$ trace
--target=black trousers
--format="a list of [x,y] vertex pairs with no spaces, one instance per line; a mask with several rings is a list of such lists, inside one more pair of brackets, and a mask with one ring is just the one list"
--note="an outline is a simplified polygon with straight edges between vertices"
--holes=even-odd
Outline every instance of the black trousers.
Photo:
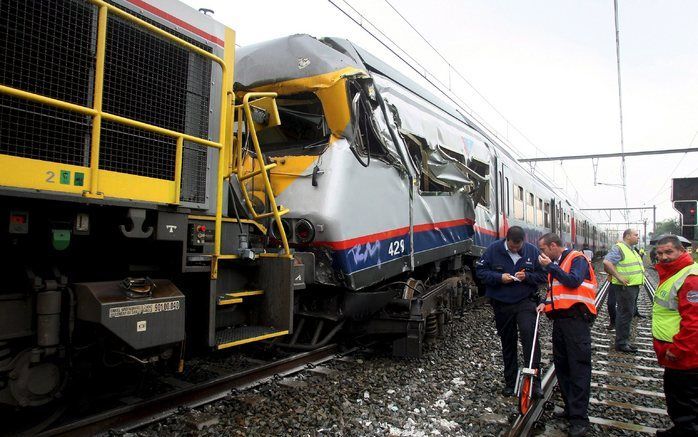
[[[518,372],[518,338],[520,334],[524,359],[524,368],[529,366],[531,347],[533,341],[536,317],[536,304],[528,298],[516,303],[508,304],[495,300],[491,301],[493,307],[497,332],[501,340],[504,369],[504,378],[506,386],[514,389]],[[533,368],[540,368],[540,353],[539,340],[536,341],[533,363]]]
[[612,325],[615,325],[616,317],[616,288],[621,287],[615,284],[611,284],[608,289],[607,302],[607,308],[611,326]]
[[571,317],[567,318],[553,319],[553,359],[566,413],[570,424],[588,424],[588,407],[590,395],[591,373],[591,337],[590,332],[591,324],[582,317]]
[[698,370],[680,370],[665,368],[664,379],[664,389],[667,407],[667,411],[674,424],[675,435],[679,435],[694,436],[698,435]]
[[612,284],[610,288],[615,288],[616,304],[616,318],[615,323],[616,327],[615,338],[615,346],[618,347],[630,344],[632,319],[635,312],[635,304],[639,290],[639,286],[625,286]]
[[[607,304],[607,308],[610,320],[610,324],[615,325],[616,319],[616,305],[617,303],[616,290],[622,290],[622,285],[611,284],[608,291]],[[639,291],[635,298],[635,306],[634,315],[640,315],[639,310],[637,304],[639,296]]]

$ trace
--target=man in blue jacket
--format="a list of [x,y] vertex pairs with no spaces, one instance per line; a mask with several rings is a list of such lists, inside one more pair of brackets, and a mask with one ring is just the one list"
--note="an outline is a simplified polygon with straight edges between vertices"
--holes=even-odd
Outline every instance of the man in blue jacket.
[[[505,387],[501,393],[505,396],[513,396],[518,372],[518,335],[520,334],[523,347],[524,365],[528,366],[535,328],[536,312],[539,285],[546,283],[546,275],[538,261],[539,251],[534,245],[524,241],[525,235],[524,230],[517,225],[508,229],[505,239],[498,240],[491,244],[476,264],[476,275],[486,287],[486,296],[490,298],[494,313],[497,332],[501,339],[504,368]],[[540,347],[536,340],[533,368],[540,369]],[[540,378],[534,386],[534,396],[540,396]]]

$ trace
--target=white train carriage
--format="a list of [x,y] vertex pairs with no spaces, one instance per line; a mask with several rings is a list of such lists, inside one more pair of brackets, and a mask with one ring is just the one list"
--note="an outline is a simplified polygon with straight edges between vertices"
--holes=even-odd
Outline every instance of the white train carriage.
[[[489,243],[502,236],[510,225],[524,226],[531,242],[546,232],[559,232],[570,247],[593,242],[587,232],[588,222],[584,217],[584,234],[577,235],[574,203],[520,166],[502,147],[462,114],[382,61],[347,40],[331,38],[317,39],[307,35],[295,35],[239,49],[236,67],[236,93],[276,91],[281,124],[259,133],[263,151],[273,166],[269,171],[277,202],[291,211],[284,217],[284,228],[297,258],[305,265],[304,292],[296,293],[296,317],[324,317],[336,323],[360,319],[370,320],[361,327],[370,332],[399,332],[389,322],[405,320],[409,313],[386,309],[402,301],[404,308],[412,308],[415,297],[457,277],[462,290],[445,289],[431,297],[434,302],[463,297],[463,287],[472,293],[474,286],[469,267]],[[412,318],[422,323],[440,311],[437,305],[423,304],[430,309]],[[430,285],[419,291],[404,289],[411,279]],[[260,181],[243,181],[246,191],[254,192]],[[410,354],[422,346],[395,345]],[[278,237],[276,227],[270,225],[271,239]],[[268,200],[260,193],[256,202],[261,205]],[[375,319],[385,323],[376,327]]]

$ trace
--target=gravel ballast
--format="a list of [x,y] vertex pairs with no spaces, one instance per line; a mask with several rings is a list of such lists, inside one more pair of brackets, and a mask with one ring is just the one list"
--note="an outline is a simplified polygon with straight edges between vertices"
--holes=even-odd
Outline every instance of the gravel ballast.
[[[196,409],[182,412],[129,434],[141,436],[210,435],[376,436],[499,436],[505,433],[518,412],[515,398],[504,398],[500,393],[503,387],[500,340],[497,335],[490,305],[470,306],[462,317],[448,325],[446,336],[429,347],[421,359],[399,359],[391,357],[381,347],[327,363],[314,371],[308,370],[291,377],[281,378]],[[592,404],[589,415],[658,428],[670,427],[668,416]],[[592,387],[592,398],[665,409],[664,399]],[[633,356],[616,355],[609,347],[613,342],[613,332],[595,344],[594,353],[594,362],[601,360],[657,367],[654,360],[639,360]],[[594,375],[592,382],[662,392],[661,382],[629,380],[625,378]],[[566,436],[567,424],[552,417],[552,408],[548,408],[537,427],[536,434]],[[541,345],[543,350],[544,372],[550,360],[552,322],[541,317]],[[594,364],[594,369],[661,378],[663,373]],[[591,436],[619,435],[647,435],[592,424]],[[604,305],[593,331],[604,332],[608,321]],[[643,312],[649,315],[649,299],[641,297]],[[636,325],[650,327],[650,319],[636,319]],[[558,406],[563,405],[557,393],[552,402]],[[647,335],[635,327],[633,332]],[[651,358],[652,354],[639,354]]]

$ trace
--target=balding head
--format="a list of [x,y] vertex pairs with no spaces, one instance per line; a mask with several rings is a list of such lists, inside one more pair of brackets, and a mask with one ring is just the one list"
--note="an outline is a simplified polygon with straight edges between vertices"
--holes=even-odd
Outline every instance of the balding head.
[[623,236],[623,241],[627,244],[631,246],[632,246],[638,243],[639,239],[639,234],[637,230],[628,228],[624,231]]

